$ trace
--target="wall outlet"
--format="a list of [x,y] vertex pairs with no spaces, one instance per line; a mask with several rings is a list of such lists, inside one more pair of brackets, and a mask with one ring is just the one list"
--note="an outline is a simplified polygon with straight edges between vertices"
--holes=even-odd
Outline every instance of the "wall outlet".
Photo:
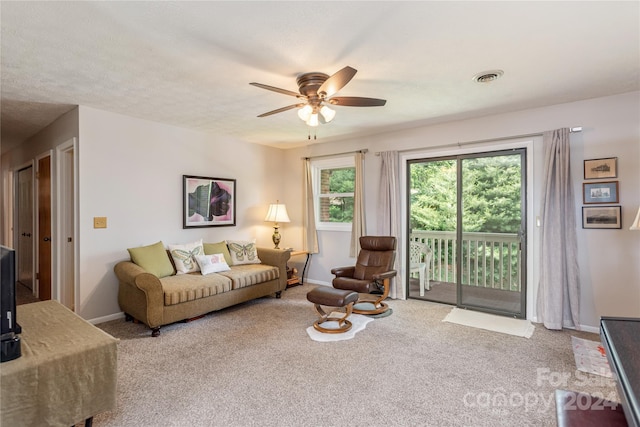
[[107,228],[107,217],[94,217],[94,227],[95,229],[100,228]]

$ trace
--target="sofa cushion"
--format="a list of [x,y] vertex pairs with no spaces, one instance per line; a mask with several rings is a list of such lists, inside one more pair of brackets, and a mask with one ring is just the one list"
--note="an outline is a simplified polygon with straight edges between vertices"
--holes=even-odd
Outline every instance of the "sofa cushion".
[[203,255],[204,253],[202,238],[201,240],[186,244],[173,244],[167,245],[175,266],[177,274],[182,274],[200,271],[200,268],[194,256]]
[[218,274],[212,274],[204,276],[199,273],[192,273],[190,274],[176,275],[163,278],[161,281],[164,294],[164,302],[165,306],[177,304],[211,296],[217,294],[230,291],[232,288],[232,281],[227,277],[222,276]]
[[204,255],[211,255],[215,254],[222,253],[224,257],[227,264],[232,265],[231,257],[226,241],[222,241],[217,243],[203,243],[204,251]]
[[254,240],[250,241],[242,240],[227,240],[227,244],[231,257],[231,265],[257,264],[261,263],[257,253],[257,248]]
[[155,244],[141,247],[127,249],[133,262],[144,269],[146,271],[160,278],[173,275],[174,273],[174,268],[161,240]]
[[210,255],[199,255],[195,256],[197,262],[200,268],[202,275],[206,275],[217,272],[226,271],[230,270],[229,266],[226,262],[224,258],[223,254],[214,254]]
[[280,272],[277,267],[261,264],[248,264],[246,265],[233,266],[229,271],[219,272],[218,275],[224,276],[232,280],[232,289],[237,289],[280,278]]

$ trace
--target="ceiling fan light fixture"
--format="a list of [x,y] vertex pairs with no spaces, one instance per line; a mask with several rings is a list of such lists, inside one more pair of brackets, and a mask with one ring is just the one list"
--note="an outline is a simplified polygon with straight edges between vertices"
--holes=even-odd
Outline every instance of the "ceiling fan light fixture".
[[306,124],[312,127],[316,127],[319,125],[319,121],[318,114],[316,113],[312,114],[311,114],[309,118],[306,122]]
[[298,109],[297,113],[299,118],[309,126],[313,127],[330,122],[335,118],[336,112],[327,105],[336,105],[354,107],[361,107],[382,106],[386,104],[386,100],[382,99],[345,96],[332,97],[335,93],[342,89],[354,76],[357,70],[351,67],[347,66],[330,76],[320,72],[312,72],[301,74],[296,79],[299,93],[255,82],[249,83],[253,86],[298,98],[298,103],[290,105],[258,115],[258,117],[266,117],[294,109]]
[[310,119],[311,116],[314,109],[308,104],[298,110],[298,117],[302,120],[306,122]]
[[320,115],[321,113],[326,123],[330,122],[335,117],[336,113],[336,112],[325,105],[323,105],[320,110]]

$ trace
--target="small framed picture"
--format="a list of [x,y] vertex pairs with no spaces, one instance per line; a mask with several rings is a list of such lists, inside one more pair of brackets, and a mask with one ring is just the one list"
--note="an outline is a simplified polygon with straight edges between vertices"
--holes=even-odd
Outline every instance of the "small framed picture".
[[611,204],[619,202],[618,195],[618,181],[609,181],[607,182],[583,183],[583,200],[584,204]]
[[234,226],[236,222],[236,211],[235,207],[236,193],[236,179],[215,178],[183,175],[183,228],[222,226]]
[[617,156],[612,158],[594,159],[584,160],[584,179],[592,179],[617,178]]
[[582,209],[583,222],[582,227],[585,229],[621,229],[621,206],[591,207],[583,206]]

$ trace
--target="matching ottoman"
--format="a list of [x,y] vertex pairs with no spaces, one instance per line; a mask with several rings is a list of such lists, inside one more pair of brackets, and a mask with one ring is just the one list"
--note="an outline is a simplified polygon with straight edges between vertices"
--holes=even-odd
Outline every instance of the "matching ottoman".
[[[354,303],[358,301],[358,293],[354,291],[338,289],[331,287],[320,286],[307,293],[307,299],[311,302],[315,304],[315,309],[321,317],[313,325],[316,330],[325,333],[342,333],[350,330],[352,326],[351,322],[347,320],[347,316],[351,315]],[[338,307],[345,308],[345,312],[343,317],[329,317],[329,313],[325,312],[321,306]],[[338,328],[326,328],[320,325],[329,321],[338,321]]]

